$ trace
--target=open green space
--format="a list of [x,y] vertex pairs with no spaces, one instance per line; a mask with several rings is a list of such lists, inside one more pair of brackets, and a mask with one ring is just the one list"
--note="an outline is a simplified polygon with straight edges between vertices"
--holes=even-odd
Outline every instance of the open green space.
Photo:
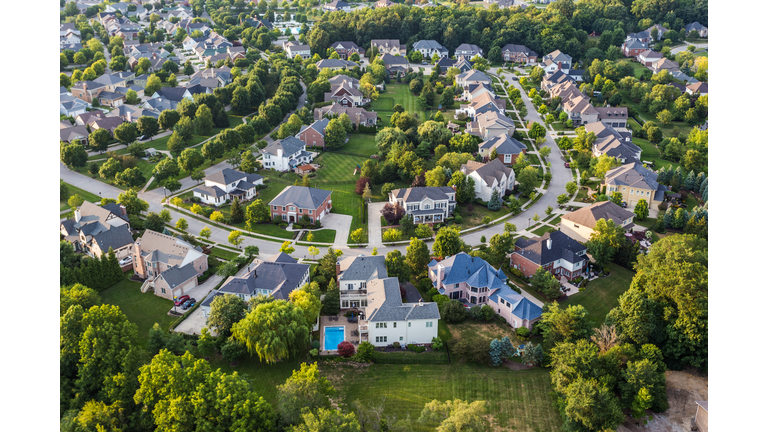
[[532,233],[538,236],[541,236],[550,231],[555,231],[556,229],[551,227],[547,225],[542,225],[542,226],[533,231]]
[[[145,148],[153,148],[157,150],[168,150],[167,144],[169,139],[170,139],[171,135],[166,135],[166,136],[155,139],[144,143]],[[187,147],[191,147],[199,144],[209,138],[211,136],[204,136],[194,135],[187,144]]]
[[417,100],[418,96],[411,93],[407,82],[402,84],[389,84],[385,92],[380,93],[378,100],[372,102],[372,110],[376,111],[381,119],[384,127],[390,126],[390,118],[394,112],[392,110],[395,104],[399,104],[403,106],[404,110],[410,113],[419,113],[422,122],[427,120],[433,114],[432,109],[426,112],[422,111],[417,108]]
[[484,400],[488,402],[488,414],[492,416],[494,425],[503,425],[507,430],[526,431],[558,431],[562,423],[557,411],[553,406],[549,393],[551,388],[548,370],[538,368],[530,370],[514,371],[504,367],[491,368],[453,361],[451,365],[385,365],[375,364],[366,368],[357,368],[352,366],[326,365],[321,367],[323,373],[328,375],[348,405],[358,399],[365,407],[374,404],[383,404],[385,416],[395,416],[399,419],[409,416],[412,420],[410,424],[414,431],[434,431],[434,425],[423,425],[416,422],[425,404],[435,399],[442,401],[460,399],[469,401]]
[[228,374],[235,372],[241,377],[247,380],[251,385],[253,390],[260,396],[264,397],[268,402],[274,406],[277,404],[277,386],[284,384],[286,380],[290,377],[293,371],[300,369],[301,362],[305,360],[304,356],[295,356],[294,358],[273,364],[269,364],[259,361],[258,356],[250,356],[247,354],[239,360],[237,365],[232,366],[218,354],[210,359],[211,366],[213,370],[219,369]]
[[223,249],[219,247],[215,247],[211,249],[211,255],[215,257],[223,259],[229,261],[237,258],[240,254]]
[[108,288],[100,293],[102,302],[106,304],[117,305],[130,321],[137,325],[139,341],[145,346],[149,337],[149,331],[157,322],[163,330],[168,330],[170,326],[177,318],[167,314],[173,306],[173,302],[149,292],[145,293],[140,292],[142,283],[126,279]]
[[375,134],[369,134],[353,133],[349,135],[349,141],[344,146],[343,151],[346,153],[350,153],[368,157],[378,152],[378,149],[375,142]]
[[675,169],[679,166],[679,163],[672,162],[661,158],[658,148],[648,140],[633,137],[632,142],[637,145],[642,149],[641,160],[648,161],[652,161],[654,164],[653,170],[657,170],[664,167]]
[[570,305],[580,305],[584,306],[588,313],[587,318],[593,321],[596,326],[600,326],[604,320],[608,312],[619,304],[618,299],[620,295],[629,289],[631,283],[635,273],[620,266],[614,263],[610,263],[610,269],[611,273],[608,277],[600,278],[589,282],[585,288],[562,303],[563,307]]
[[471,210],[469,210],[466,205],[458,206],[454,211],[454,215],[462,215],[462,224],[452,224],[460,230],[471,228],[482,224],[482,220],[488,215],[492,220],[495,220],[510,213],[508,206],[502,206],[500,210],[494,211],[490,210],[484,205],[474,203]]
[[313,243],[333,243],[335,239],[336,234],[336,230],[328,229],[321,229],[319,230],[307,231],[302,235],[302,240],[307,241],[307,235],[311,232],[313,235]]
[[642,75],[643,74],[645,70],[649,70],[649,69],[638,62],[636,61],[631,61],[627,60],[619,63],[625,63],[632,67],[634,73],[634,77],[638,79],[641,79]]
[[699,56],[708,57],[708,51],[700,51],[702,52],[694,53],[694,56]]
[[324,152],[315,158],[314,162],[323,166],[317,172],[317,177],[312,178],[312,182],[329,183],[349,183],[354,184],[360,176],[353,173],[358,165],[362,168],[362,166],[367,159],[366,157],[328,152]]
[[60,210],[66,210],[70,208],[69,204],[67,202],[68,198],[74,195],[79,195],[83,199],[88,202],[97,203],[97,204],[101,202],[101,198],[94,194],[79,188],[73,185],[66,183],[68,190],[68,196],[67,200],[60,201]]

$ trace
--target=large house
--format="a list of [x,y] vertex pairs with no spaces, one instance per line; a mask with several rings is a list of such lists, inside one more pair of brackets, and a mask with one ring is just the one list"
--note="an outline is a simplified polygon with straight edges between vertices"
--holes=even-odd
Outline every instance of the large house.
[[434,286],[440,293],[470,306],[488,304],[514,328],[523,327],[531,329],[534,323],[541,317],[542,309],[532,302],[510,288],[506,283],[507,277],[502,270],[497,270],[484,260],[463,252],[439,261],[433,259],[428,265],[428,275]]
[[211,205],[219,206],[237,197],[241,202],[252,199],[256,193],[256,185],[263,185],[263,176],[256,174],[249,174],[228,168],[210,175],[204,178],[205,185],[197,187],[193,189],[193,196],[200,198],[204,202]]
[[299,165],[310,163],[313,159],[312,154],[306,151],[306,143],[292,136],[279,141],[275,141],[262,150],[264,168],[280,171],[287,171]]
[[661,58],[655,62],[651,65],[651,69],[655,75],[663,70],[667,70],[671,73],[679,71],[679,64],[672,60],[665,58]]
[[351,69],[359,65],[352,61],[337,59],[322,59],[316,63],[316,67],[320,70],[325,69],[335,70],[346,69]]
[[419,51],[422,55],[425,60],[430,60],[436,53],[440,57],[448,57],[448,50],[437,42],[433,40],[421,40],[413,44],[413,50]]
[[114,251],[116,257],[120,259],[129,256],[133,241],[125,207],[117,204],[108,204],[101,206],[85,201],[79,208],[74,211],[74,218],[66,220],[60,223],[60,231],[64,238],[75,246],[75,250],[83,252],[92,257],[100,257],[108,252],[110,248]]
[[573,121],[574,127],[591,123],[597,122],[599,113],[590,102],[589,98],[584,95],[578,95],[562,102],[563,110],[569,117]]
[[492,97],[496,97],[496,94],[491,84],[476,82],[471,82],[463,87],[462,99],[470,101],[484,93],[490,93]]
[[315,108],[314,113],[315,120],[320,120],[328,116],[347,114],[352,122],[355,126],[375,127],[377,122],[378,116],[376,112],[371,112],[359,107],[346,107],[334,102],[333,104],[318,108]]
[[692,31],[697,31],[700,37],[704,38],[708,38],[708,28],[700,24],[699,22],[695,21],[695,22],[688,24],[684,26],[684,30],[687,37]]
[[477,55],[482,57],[483,53],[483,49],[475,45],[465,43],[460,45],[456,48],[454,52],[454,56],[458,59],[460,58],[471,59]]
[[665,192],[667,187],[657,182],[657,174],[650,170],[642,166],[641,162],[634,162],[620,166],[607,172],[605,178],[603,185],[606,186],[606,194],[610,195],[613,192],[620,192],[629,209],[632,210],[640,199],[644,199],[651,210],[658,210],[658,205],[663,201]]
[[631,141],[631,133],[621,133],[601,122],[595,122],[584,125],[587,133],[594,132],[597,138],[593,144],[593,156],[598,157],[604,154],[617,159],[623,164],[640,161],[642,149]]
[[474,63],[468,60],[463,57],[457,60],[453,60],[447,57],[441,57],[439,61],[435,65],[435,67],[440,67],[440,73],[447,73],[447,70],[452,67],[456,67],[458,69],[463,73],[472,70],[473,65]]
[[332,208],[331,191],[324,190],[300,186],[287,186],[269,203],[271,210],[272,218],[279,217],[290,223],[296,222],[306,214],[311,222],[322,219],[325,215],[330,213]]
[[324,101],[329,102],[333,101],[343,106],[351,106],[355,107],[363,105],[369,101],[358,88],[359,81],[353,78],[347,79],[335,80],[339,84],[331,84],[331,91],[324,94]]
[[507,44],[502,49],[502,59],[509,62],[520,63],[527,65],[535,65],[538,55],[536,52],[523,45]]
[[461,114],[465,114],[472,119],[481,114],[495,112],[503,116],[506,109],[506,101],[498,97],[494,97],[489,93],[484,93],[474,99],[468,104],[461,104],[459,108],[455,112],[455,119]]
[[514,251],[510,257],[510,265],[514,268],[520,270],[526,277],[531,277],[540,266],[559,278],[564,277],[569,280],[586,274],[588,259],[586,255],[588,248],[560,231],[554,231],[535,238],[521,238],[516,241]]
[[527,151],[527,147],[516,139],[507,135],[500,135],[487,139],[479,144],[479,155],[483,157],[490,157],[491,153],[495,149],[497,153],[497,157],[504,165],[514,165],[518,157],[524,156]]
[[500,198],[504,196],[508,190],[513,190],[515,182],[515,175],[513,169],[506,166],[498,159],[495,159],[485,164],[471,160],[464,164],[460,168],[461,172],[470,177],[473,178],[475,187],[475,197],[487,202],[490,200],[494,191],[498,192]]
[[453,188],[446,186],[440,187],[420,187],[397,189],[390,192],[389,197],[389,202],[394,205],[399,205],[404,209],[406,214],[412,216],[414,223],[419,224],[425,223],[429,224],[445,222],[446,218],[452,214],[456,204],[456,192]]
[[693,95],[704,95],[708,94],[708,83],[700,82],[696,82],[698,83],[691,84],[686,87],[686,93]]
[[132,252],[134,274],[146,280],[140,291],[145,292],[150,287],[154,288],[155,295],[170,299],[181,296],[197,285],[197,278],[208,269],[207,257],[199,246],[194,246],[182,239],[150,230],[146,230],[142,236],[135,241]]
[[334,42],[336,43],[331,44],[330,48],[334,49],[339,55],[340,59],[345,60],[349,58],[353,53],[357,53],[361,58],[364,56],[365,51],[353,42],[347,41]]
[[387,53],[379,55],[382,61],[383,61],[386,69],[390,76],[390,77],[394,77],[398,75],[404,76],[408,71],[410,66],[408,60],[405,56],[393,55]]
[[342,0],[334,0],[331,2],[323,5],[322,10],[332,12],[336,11],[351,12],[351,6],[346,2]]
[[249,265],[245,274],[241,276],[230,276],[219,289],[217,293],[220,295],[233,294],[246,302],[259,295],[270,296],[278,300],[288,300],[291,292],[300,288],[310,280],[310,265],[298,263],[297,260],[282,252],[280,252],[264,260],[256,259]]
[[60,47],[67,45],[81,43],[81,33],[76,27],[74,23],[60,23]]
[[513,136],[515,129],[514,121],[498,111],[490,111],[475,116],[473,121],[469,123],[468,127],[469,133],[478,134],[482,139],[486,140],[493,137],[502,136]]
[[371,46],[378,49],[379,54],[386,54],[404,56],[406,55],[406,45],[400,44],[400,40],[387,40],[384,39],[380,40],[371,40]]
[[569,74],[573,63],[572,57],[563,53],[559,50],[556,50],[543,57],[542,61],[539,66],[548,74],[553,73],[559,70],[563,71],[565,74]]
[[301,44],[295,41],[289,41],[284,44],[284,48],[286,53],[288,57],[292,59],[298,55],[304,60],[309,59],[311,56],[310,46],[308,45]]
[[485,84],[491,85],[492,81],[490,77],[484,73],[477,70],[472,69],[461,73],[455,77],[455,81],[457,86],[461,87],[465,87],[472,83]]
[[380,279],[384,279],[388,277],[384,255],[370,256],[359,255],[355,257],[348,257],[336,263],[337,282],[340,293],[341,309],[367,307],[367,285],[373,280]]
[[441,316],[435,302],[403,303],[401,297],[398,278],[394,277],[382,279],[374,279],[368,286],[368,305],[365,309],[364,319],[358,323],[362,339],[367,336],[369,342],[375,346],[381,347],[392,345],[395,341],[404,346],[408,344],[429,344],[437,336],[438,322]]
[[330,120],[326,118],[314,122],[310,125],[302,125],[300,132],[295,136],[300,140],[308,145],[314,146],[325,147],[324,137],[326,129]]
[[622,52],[625,57],[636,57],[643,52],[647,51],[649,48],[648,42],[642,42],[638,40],[627,40],[622,46]]
[[653,65],[657,61],[664,57],[660,52],[651,50],[645,50],[637,55],[638,62],[645,66],[649,67]]
[[626,128],[628,116],[628,107],[609,107],[595,107],[595,109],[598,113],[598,120],[608,126],[615,128]]
[[84,80],[76,83],[71,86],[70,89],[71,94],[76,98],[80,99],[88,103],[92,103],[94,99],[103,91],[106,89],[106,85],[93,81]]
[[615,224],[625,230],[631,230],[634,226],[633,221],[635,214],[610,201],[604,201],[595,203],[588,207],[583,207],[576,211],[561,216],[560,231],[570,237],[580,242],[585,243],[590,239],[598,220],[603,219],[607,221],[612,219]]

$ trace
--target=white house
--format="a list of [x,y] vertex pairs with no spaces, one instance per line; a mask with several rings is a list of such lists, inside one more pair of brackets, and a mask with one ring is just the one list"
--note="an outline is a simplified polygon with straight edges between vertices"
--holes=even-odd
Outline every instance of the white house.
[[193,189],[193,195],[199,198],[204,202],[211,205],[219,206],[236,197],[242,201],[246,201],[252,199],[256,193],[256,185],[263,185],[263,176],[256,174],[249,174],[228,168],[205,177],[205,186],[199,186]]
[[413,222],[417,224],[426,223],[442,223],[453,211],[456,206],[456,192],[452,187],[444,186],[442,187],[421,187],[397,189],[390,192],[389,197],[389,202],[394,205],[398,204],[405,210],[406,214],[413,216]]
[[367,297],[368,293],[367,286],[369,282],[376,279],[380,279],[388,277],[384,255],[370,256],[359,255],[355,257],[348,257],[336,263],[338,287],[340,291],[340,300],[342,309],[368,307]]
[[271,169],[278,171],[286,171],[296,166],[312,162],[312,154],[306,151],[306,143],[292,136],[279,141],[274,142],[265,148],[262,152],[264,156],[263,164],[264,168]]
[[563,53],[559,50],[556,50],[543,57],[542,62],[539,66],[544,70],[546,74],[553,73],[559,70],[563,70],[563,73],[568,74],[572,65],[572,57]]
[[433,40],[421,40],[413,44],[413,50],[419,51],[422,55],[425,60],[430,60],[435,53],[440,57],[448,57],[448,50],[437,42]]
[[470,177],[473,178],[475,186],[475,197],[487,202],[490,200],[494,190],[498,192],[500,197],[504,196],[506,191],[514,188],[515,180],[515,174],[511,167],[507,167],[498,158],[484,164],[474,161],[469,161],[460,167],[461,172]]
[[458,46],[455,51],[454,54],[457,59],[463,57],[467,59],[471,59],[477,55],[482,56],[483,52],[482,48],[481,48],[476,45],[468,44],[465,43]]
[[359,330],[362,338],[367,337],[369,342],[375,346],[381,347],[392,345],[395,341],[402,345],[413,344],[429,344],[437,335],[438,323],[440,315],[436,302],[402,303],[398,278],[390,277],[384,279],[375,279],[368,284],[368,305],[365,309],[364,319],[359,322]]
[[284,48],[286,53],[289,58],[293,59],[297,55],[301,56],[301,58],[305,60],[311,57],[310,46],[301,44],[295,41],[289,41],[284,44]]

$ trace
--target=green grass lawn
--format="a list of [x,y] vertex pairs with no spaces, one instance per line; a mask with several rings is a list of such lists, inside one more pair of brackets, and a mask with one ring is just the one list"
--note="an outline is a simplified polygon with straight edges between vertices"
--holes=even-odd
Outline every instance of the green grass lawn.
[[544,369],[512,371],[504,367],[493,368],[454,362],[450,365],[375,365],[365,368],[356,368],[351,366],[325,365],[321,367],[323,374],[327,375],[343,397],[347,406],[358,399],[365,407],[374,404],[383,404],[385,416],[395,416],[400,419],[410,416],[410,425],[414,431],[433,431],[437,425],[423,425],[416,422],[425,404],[435,399],[442,401],[460,399],[469,401],[484,400],[488,402],[488,411],[495,425],[504,425],[508,430],[527,431],[558,431],[562,424],[557,410],[553,407],[549,394],[551,390],[549,373]]
[[422,122],[432,115],[432,110],[426,112],[418,109],[416,101],[418,96],[411,93],[409,89],[409,84],[387,84],[387,91],[380,94],[378,100],[372,102],[372,109],[377,112],[382,120],[382,124],[385,128],[390,125],[390,118],[393,113],[392,109],[394,105],[399,104],[403,106],[404,110],[410,113],[417,113],[420,115]]
[[323,166],[317,172],[317,176],[311,180],[323,183],[351,183],[353,186],[359,176],[354,174],[354,170],[359,165],[362,169],[362,166],[367,159],[366,157],[328,152],[324,152],[317,157],[314,162]]
[[130,321],[137,325],[139,341],[145,346],[148,340],[149,331],[155,323],[159,323],[163,330],[167,330],[177,318],[167,315],[168,311],[173,307],[173,302],[150,293],[140,293],[141,283],[126,279],[99,293],[104,304],[117,305]]
[[74,195],[78,195],[86,201],[98,204],[101,202],[101,198],[94,194],[67,183],[66,184],[68,189],[69,197],[64,201],[60,201],[60,210],[66,210],[70,208],[69,204],[67,202],[68,198]]
[[466,206],[459,206],[453,213],[462,215],[462,224],[453,224],[460,230],[462,230],[477,226],[482,224],[482,220],[487,216],[490,216],[491,220],[495,220],[509,213],[510,211],[508,207],[502,206],[500,210],[494,211],[489,210],[486,206],[478,204],[473,204],[473,208],[470,212]]
[[375,142],[375,134],[369,134],[353,133],[349,135],[349,142],[344,145],[343,152],[350,153],[368,157],[378,152],[378,149]]
[[695,53],[694,55],[695,57],[698,56],[708,57],[708,51],[701,51],[703,52]]
[[93,155],[88,157],[87,161],[92,161],[98,159],[103,159],[107,157],[108,157],[107,153],[113,153],[117,155],[123,155],[128,154],[128,147],[117,150],[110,150],[107,152],[103,154],[99,154]]
[[[154,148],[157,150],[168,150],[167,144],[171,134],[163,137],[157,138],[151,141],[144,143],[145,148]],[[200,143],[211,137],[209,136],[205,136],[193,135],[186,147],[191,147]]]
[[549,231],[554,231],[557,229],[547,226],[548,225],[543,225],[537,229],[532,232],[534,234],[538,236],[542,236],[543,235]]
[[633,138],[632,142],[637,145],[642,149],[641,160],[651,161],[654,162],[654,170],[658,170],[662,167],[670,167],[675,170],[680,165],[677,163],[665,160],[660,157],[660,153],[657,147],[648,140],[637,138]]
[[247,380],[251,385],[253,390],[260,396],[264,397],[268,402],[274,406],[277,404],[277,386],[283,384],[291,375],[293,371],[300,369],[301,362],[306,360],[303,355],[284,361],[270,365],[259,361],[258,356],[250,356],[247,354],[241,358],[236,366],[232,367],[229,362],[224,360],[218,354],[213,357],[210,360],[212,370],[220,369],[224,372],[228,374],[235,372],[241,377]]
[[638,62],[634,61],[626,61],[620,63],[625,63],[629,65],[633,68],[635,78],[640,79],[644,71],[649,69]]
[[226,260],[232,260],[236,258],[241,254],[223,249],[219,247],[215,247],[211,249],[211,254],[212,256]]
[[570,305],[581,305],[585,307],[588,312],[587,318],[592,320],[596,326],[600,326],[611,309],[618,306],[618,297],[629,288],[635,273],[620,266],[612,262],[609,267],[611,271],[610,276],[593,280],[580,292],[562,303],[563,307]]
[[[322,243],[333,243],[335,239],[336,234],[336,230],[328,229],[322,229],[311,231],[313,235],[313,242]],[[307,241],[306,239],[309,232],[308,230],[303,236],[301,240]]]

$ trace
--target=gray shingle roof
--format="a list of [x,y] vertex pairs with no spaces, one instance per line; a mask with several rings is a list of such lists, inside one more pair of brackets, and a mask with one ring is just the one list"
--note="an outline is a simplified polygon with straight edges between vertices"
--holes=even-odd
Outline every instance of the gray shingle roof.
[[197,192],[208,196],[218,198],[226,196],[226,192],[220,188],[215,186],[211,187],[207,186],[199,186],[195,188],[194,187],[193,192]]
[[102,251],[106,253],[110,247],[114,250],[116,250],[122,247],[133,243],[133,239],[128,224],[124,225],[113,227],[94,235],[93,239],[99,246]]
[[473,161],[468,161],[468,163],[461,166],[461,171],[468,175],[472,172],[476,172],[486,183],[489,187],[493,185],[494,178],[500,184],[505,174],[508,179],[514,179],[514,174],[512,168],[506,166],[497,158],[489,162],[484,164]]
[[502,49],[502,53],[509,51],[509,52],[514,53],[518,52],[530,57],[531,56],[537,57],[538,55],[536,52],[523,45],[507,44]]
[[507,135],[501,135],[489,139],[479,144],[479,148],[492,150],[494,147],[498,154],[520,154],[522,151],[527,150],[527,147],[514,138],[510,137]]
[[207,176],[203,179],[210,181],[221,184],[230,184],[242,179],[248,180],[248,174],[243,172],[228,168],[225,169]]
[[291,204],[298,206],[296,207],[315,210],[331,195],[331,191],[300,186],[288,186],[269,203],[269,205],[285,206]]
[[307,264],[300,264],[294,259],[288,257],[288,259],[279,254],[269,258],[277,261],[265,261],[255,260],[255,267],[243,277],[230,277],[222,286],[219,291],[223,293],[256,295],[257,290],[270,290],[273,298],[287,300],[290,292],[297,288],[311,266]]
[[[560,231],[554,231],[543,235],[537,238],[527,239],[522,238],[517,240],[515,246],[523,249],[512,253],[520,255],[529,260],[539,265],[544,265],[560,259],[564,259],[570,263],[574,263],[586,260],[586,255],[577,255],[577,252],[586,252],[587,247],[579,243]],[[548,249],[547,242],[551,238],[551,245]]]
[[435,40],[421,40],[413,44],[413,49],[416,50],[423,49],[436,50],[441,51],[446,49]]
[[173,288],[182,284],[192,279],[197,277],[198,274],[194,267],[193,263],[189,263],[181,268],[175,265],[161,273],[158,277],[163,278],[170,287]]
[[277,156],[277,150],[282,148],[283,152],[283,157],[287,157],[296,153],[303,149],[307,144],[292,135],[286,138],[279,141],[276,141],[266,147],[262,152]]
[[606,173],[605,182],[610,185],[627,186],[649,190],[658,190],[660,185],[657,181],[657,174],[650,170],[644,167],[638,162],[633,162],[611,170]]
[[406,203],[421,202],[426,197],[435,200],[443,200],[448,199],[447,194],[455,194],[455,191],[450,186],[444,186],[442,187],[421,187],[397,189],[392,191],[391,194],[398,199],[402,199]]
[[366,309],[366,314],[369,322],[388,321],[402,321],[416,319],[440,319],[439,311],[436,303],[409,303],[403,304],[401,298],[398,279],[394,277],[383,279],[375,279],[368,284],[368,306]]
[[328,68],[340,68],[344,67],[351,68],[357,66],[357,63],[351,61],[338,59],[324,59],[316,63],[316,67],[319,69]]
[[379,279],[388,277],[384,255],[370,256],[364,256],[360,255],[356,257],[349,257],[339,262],[341,272],[339,276],[339,282],[344,281],[351,281],[362,280],[367,281],[373,279]]

